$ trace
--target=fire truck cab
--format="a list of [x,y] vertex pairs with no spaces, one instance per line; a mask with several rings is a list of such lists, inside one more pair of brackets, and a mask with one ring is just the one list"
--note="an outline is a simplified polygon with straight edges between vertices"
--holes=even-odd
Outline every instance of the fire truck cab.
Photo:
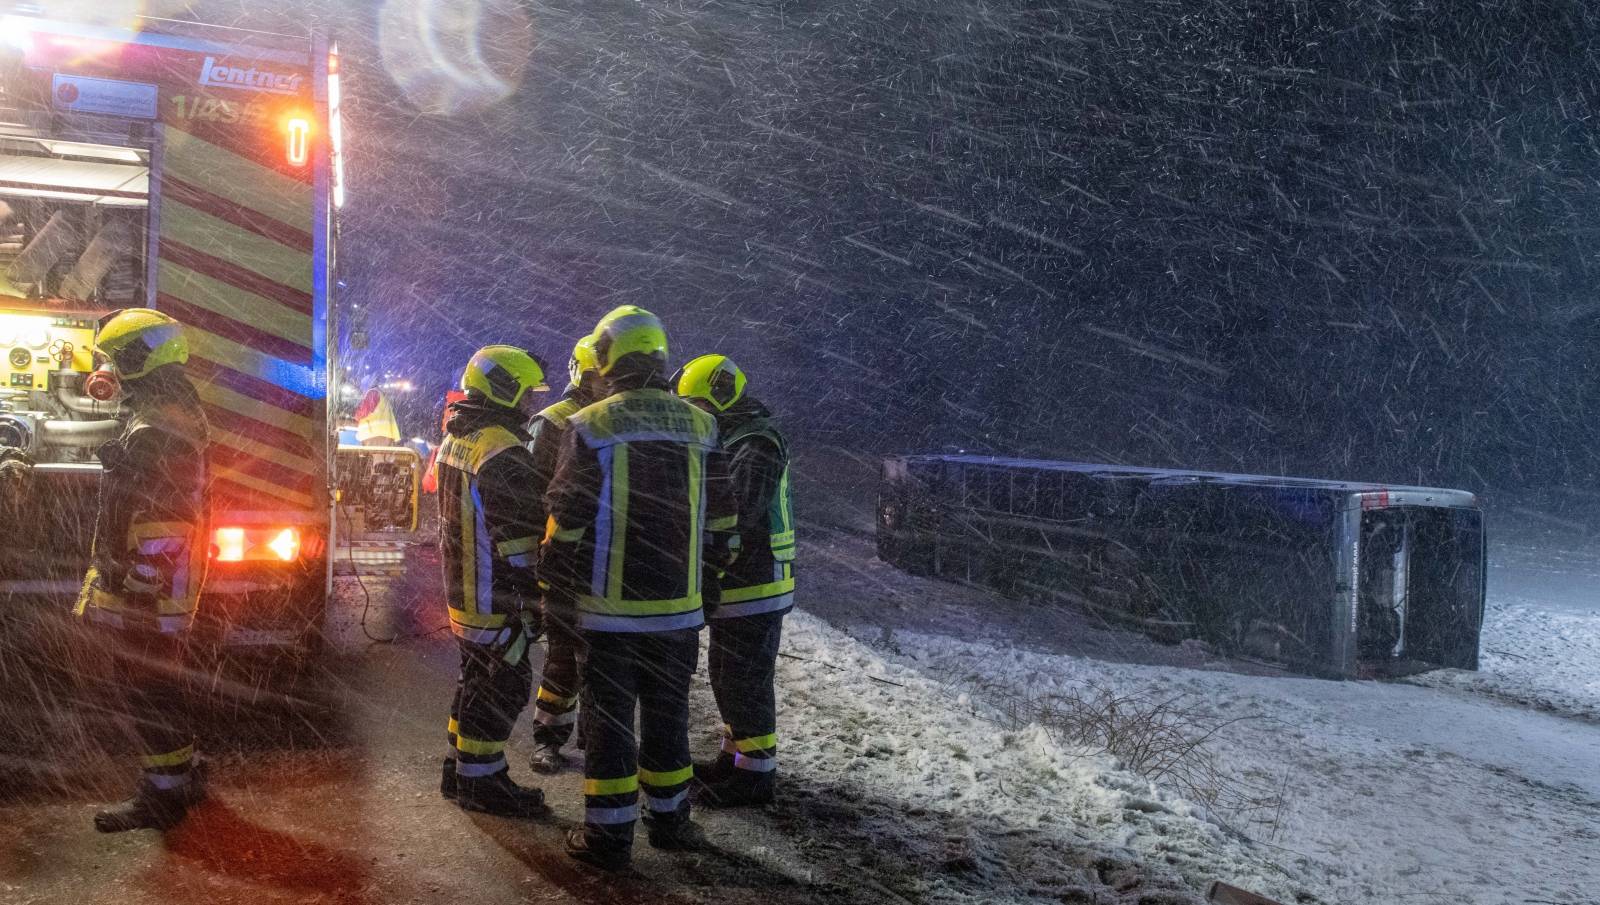
[[226,646],[304,646],[315,643],[330,593],[332,430],[327,396],[332,358],[330,314],[335,206],[340,201],[338,57],[328,42],[151,19],[125,30],[6,14],[0,17],[0,565],[0,607],[24,598],[68,599],[75,595],[87,562],[100,472],[94,450],[122,429],[117,403],[93,396],[91,348],[99,318],[116,309],[137,306],[165,311],[184,323],[191,348],[190,370],[210,424],[211,564],[196,631]]

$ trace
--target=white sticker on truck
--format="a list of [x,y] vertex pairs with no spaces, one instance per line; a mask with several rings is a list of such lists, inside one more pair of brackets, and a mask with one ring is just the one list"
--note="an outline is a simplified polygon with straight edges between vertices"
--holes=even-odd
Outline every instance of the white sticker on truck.
[[155,119],[158,112],[158,88],[152,84],[79,76],[55,73],[52,82],[52,94],[55,109],[87,113],[147,119]]

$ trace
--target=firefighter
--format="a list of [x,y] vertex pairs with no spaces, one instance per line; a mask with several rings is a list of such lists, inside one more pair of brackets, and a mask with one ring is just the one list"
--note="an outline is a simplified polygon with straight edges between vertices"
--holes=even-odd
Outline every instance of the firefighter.
[[527,650],[538,635],[534,563],[542,524],[542,504],[529,495],[536,476],[525,426],[547,388],[542,367],[528,352],[510,346],[490,345],[473,354],[460,383],[466,398],[450,405],[445,438],[436,459],[440,506],[440,546],[451,628],[458,638],[461,665],[447,730],[450,749],[442,766],[441,793],[466,810],[523,818],[542,815],[546,810],[541,789],[521,787],[510,779],[504,748],[531,691],[531,664]]
[[[536,724],[533,733],[535,748],[529,764],[538,773],[555,774],[566,764],[560,750],[569,739],[577,717],[578,691],[578,636],[576,626],[576,600],[543,584],[543,617],[548,649],[534,702]],[[562,399],[541,411],[535,418],[533,452],[536,477],[532,491],[538,495],[541,507],[567,436],[570,416],[605,396],[595,357],[593,336],[586,336],[576,343],[569,362],[569,384]]]
[[[687,734],[689,685],[698,660],[698,630],[703,624],[700,588],[703,556],[721,565],[735,517],[726,492],[725,467],[717,453],[714,418],[675,397],[666,378],[667,339],[659,319],[643,309],[625,305],[604,317],[594,332],[597,367],[612,395],[575,413],[548,498],[550,518],[540,562],[553,592],[575,597],[581,638],[580,689],[585,755],[585,823],[567,835],[568,855],[597,867],[616,870],[629,863],[641,788],[649,843],[659,849],[690,850],[703,846],[704,838],[691,820],[687,791],[693,773]],[[638,709],[639,739],[633,732]]]
[[783,617],[793,607],[795,538],[787,443],[766,407],[746,392],[747,376],[723,355],[704,355],[686,364],[674,379],[678,394],[716,417],[721,447],[728,456],[733,498],[738,509],[739,557],[722,573],[709,575],[704,586],[709,627],[708,672],[724,726],[721,753],[713,763],[697,768],[697,800],[712,807],[766,804],[773,799],[778,764],[774,681]]
[[121,384],[123,407],[131,414],[119,439],[101,446],[97,454],[104,468],[89,568],[74,613],[92,628],[91,635],[110,665],[118,707],[131,721],[143,772],[134,797],[94,815],[95,828],[102,832],[172,828],[205,796],[196,770],[193,737],[184,712],[181,662],[183,645],[192,624],[208,560],[206,506],[208,426],[195,389],[184,373],[189,349],[180,324],[161,312],[136,308],[113,312],[101,321],[96,340],[98,371]]

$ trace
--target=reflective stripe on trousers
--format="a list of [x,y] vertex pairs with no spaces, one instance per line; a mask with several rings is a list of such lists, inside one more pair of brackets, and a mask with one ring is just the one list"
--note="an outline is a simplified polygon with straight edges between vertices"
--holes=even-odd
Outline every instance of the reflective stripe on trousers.
[[585,807],[585,823],[606,826],[613,826],[632,823],[639,818],[639,806],[635,803],[630,805],[619,807]]
[[585,779],[583,788],[585,797],[585,822],[589,824],[616,828],[631,827],[632,822],[638,819],[639,809],[637,802],[639,783],[636,773],[624,777],[606,778],[590,777]]
[[458,776],[470,778],[478,778],[492,775],[508,768],[506,759],[503,753],[491,760],[479,762],[470,762],[458,757],[456,765],[456,772]]
[[668,797],[646,796],[647,805],[650,810],[657,813],[675,813],[686,802],[688,794],[686,789]]
[[143,779],[154,788],[162,790],[169,790],[183,787],[191,781],[191,771],[186,770],[180,773],[165,774],[146,772]]
[[737,769],[760,773],[771,772],[777,769],[777,755],[764,756],[749,755],[737,752],[734,756],[734,764]]
[[646,804],[650,811],[657,814],[674,814],[686,805],[689,783],[693,777],[693,764],[687,764],[676,769],[668,771],[654,771],[641,768],[639,774],[640,783],[645,792]]
[[794,593],[791,592],[768,598],[735,603],[719,603],[710,613],[710,618],[714,620],[734,618],[758,615],[792,609],[794,602]]
[[733,755],[735,768],[760,773],[771,772],[777,768],[777,737],[776,733],[750,738],[732,738],[730,729],[724,734],[721,744],[722,753]]
[[145,781],[155,788],[165,790],[178,788],[190,782],[195,749],[192,743],[174,750],[162,753],[141,755],[139,759]]
[[546,710],[536,707],[535,721],[545,726],[567,726],[575,724],[577,720],[577,714],[575,710],[559,713]]

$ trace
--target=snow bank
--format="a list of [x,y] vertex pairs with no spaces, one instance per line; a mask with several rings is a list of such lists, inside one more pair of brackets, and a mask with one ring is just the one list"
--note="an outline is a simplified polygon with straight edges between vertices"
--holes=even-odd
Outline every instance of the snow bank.
[[[1019,823],[1036,816],[1042,799],[1056,802],[1065,816],[1095,840],[1128,848],[1144,860],[1168,863],[1190,880],[1215,876],[1291,902],[1304,887],[1326,900],[1354,903],[1409,901],[1464,903],[1583,902],[1600,879],[1600,860],[1591,841],[1600,837],[1600,735],[1588,725],[1474,696],[1405,684],[1326,681],[1111,663],[902,631],[891,642],[900,653],[884,663],[852,643],[833,655],[856,669],[883,669],[919,696],[944,696],[945,715],[928,719],[919,706],[895,711],[895,689],[862,689],[861,708],[885,713],[889,749],[922,768],[902,774],[887,766],[868,772],[875,783],[919,786],[965,807]],[[1283,806],[1243,827],[1255,844],[1241,843],[1208,821],[1202,810],[1155,789],[1102,760],[1076,758],[1052,746],[1039,730],[995,732],[974,717],[951,742],[951,715],[972,713],[959,689],[1010,689],[1042,694],[1090,687],[1187,696],[1219,719],[1243,718],[1215,736],[1214,748],[1236,781],[1282,792]],[[935,779],[942,749],[964,744],[971,734],[992,739],[981,766]],[[823,657],[834,640],[809,625],[798,640]]]
[[[929,636],[917,638],[910,658],[887,656],[806,613],[796,612],[788,620],[779,680],[786,775],[894,803],[906,812],[934,811],[967,825],[957,861],[972,862],[946,876],[932,876],[918,893],[939,901],[1124,901],[1093,896],[1120,889],[1129,902],[1191,902],[1210,879],[1222,878],[1292,902],[1302,888],[1292,871],[1275,863],[1275,853],[1230,834],[1192,805],[1101,757],[1080,756],[1059,746],[1037,725],[1008,732],[999,725],[998,715],[949,684],[929,677],[920,666],[953,656],[970,657],[973,668],[1027,682],[1042,668],[1059,676],[1065,663],[1039,663],[1036,657]],[[1022,833],[1030,840],[1017,858],[1002,841]],[[890,822],[877,830],[885,843],[906,828]]]

